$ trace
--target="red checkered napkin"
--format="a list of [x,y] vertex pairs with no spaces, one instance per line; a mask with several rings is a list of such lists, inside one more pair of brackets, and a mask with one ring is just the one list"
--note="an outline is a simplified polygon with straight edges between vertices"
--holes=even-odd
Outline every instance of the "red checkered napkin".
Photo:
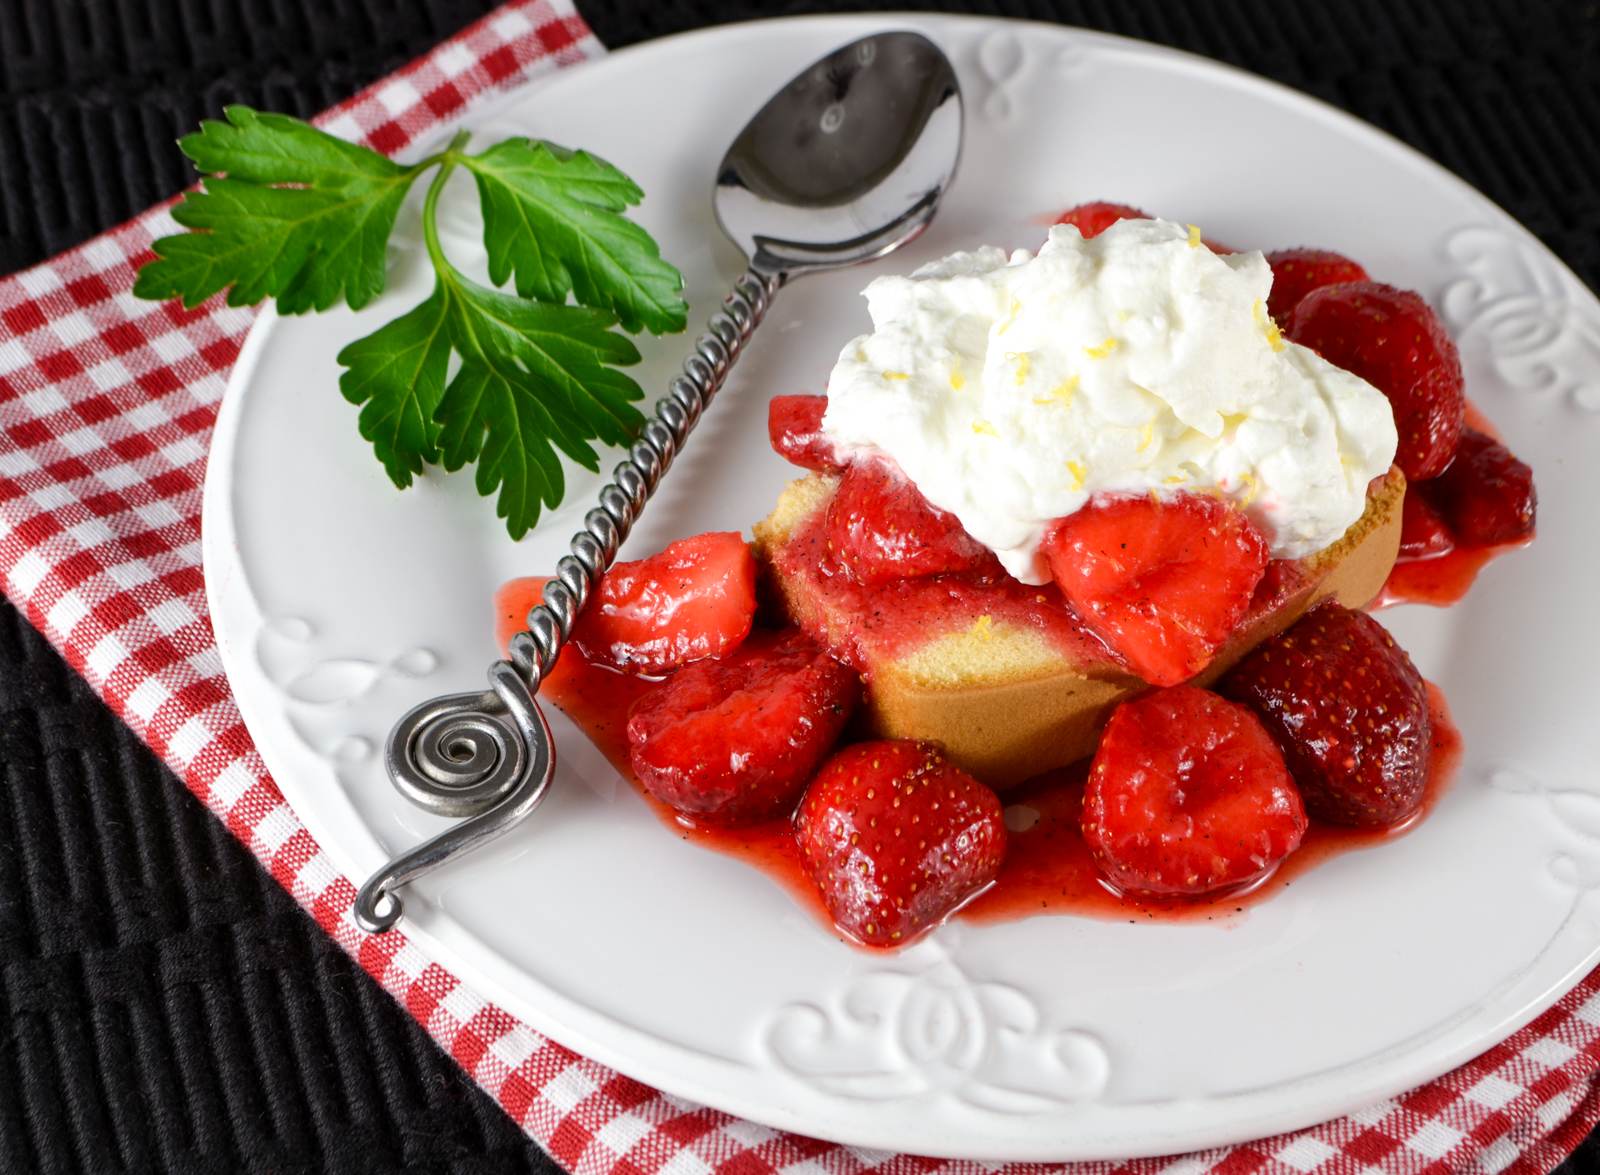
[[[215,649],[204,597],[200,553],[201,484],[216,406],[254,312],[211,302],[193,312],[134,300],[129,290],[153,239],[177,230],[165,205],[75,250],[0,282],[0,585],[66,658],[294,896],[544,1148],[568,1168],[583,1171],[970,1171],[978,1166],[866,1152],[789,1135],[681,1102],[574,1054],[484,1000],[397,931],[370,938],[350,918],[355,885],[336,873],[268,776],[237,711]],[[1549,1170],[1600,1121],[1600,976],[1598,971],[1525,1030],[1454,1072],[1402,1097],[1307,1131],[1174,1160],[1138,1160],[1122,1170],[1156,1171]],[[517,0],[320,119],[328,130],[391,152],[460,116],[489,94],[604,52],[567,0]]]

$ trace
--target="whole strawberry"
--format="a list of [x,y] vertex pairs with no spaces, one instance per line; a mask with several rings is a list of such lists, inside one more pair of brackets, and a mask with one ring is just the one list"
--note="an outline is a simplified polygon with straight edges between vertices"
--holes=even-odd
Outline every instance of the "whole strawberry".
[[1321,820],[1364,827],[1390,826],[1405,819],[1420,808],[1427,782],[1432,731],[1425,684],[1406,653],[1372,617],[1331,602],[1318,606],[1283,634],[1263,643],[1218,683],[1222,693],[1250,705],[1277,741],[1311,814]]
[[1299,301],[1284,328],[1291,339],[1319,353],[1324,359],[1369,381],[1391,401],[1398,433],[1397,463],[1409,480],[1422,481],[1442,473],[1454,455],[1463,426],[1465,407],[1462,374],[1457,349],[1432,310],[1417,293],[1374,282],[1358,281],[1316,288]]
[[681,812],[717,824],[741,824],[788,814],[817,767],[837,741],[860,696],[860,678],[799,633],[754,635],[727,658],[700,660],[681,669],[660,688],[635,702],[626,724],[633,773],[652,795]]
[[1267,310],[1277,322],[1284,323],[1301,300],[1311,291],[1328,285],[1369,280],[1368,274],[1360,264],[1338,253],[1328,250],[1301,247],[1270,252],[1265,255],[1272,271],[1273,278]]
[[935,743],[889,740],[852,745],[832,756],[807,789],[796,817],[796,838],[801,857],[839,931],[864,944],[879,947],[900,947],[936,924],[995,879],[1006,850],[1006,835],[999,801],[993,791],[946,760]]
[[1106,725],[1085,786],[1082,821],[1083,834],[1099,867],[1119,889],[1143,894],[1190,897],[1247,884],[1263,876],[1300,844],[1307,827],[1306,811],[1274,740],[1249,709],[1201,688],[1183,686],[1156,690],[1119,705]]

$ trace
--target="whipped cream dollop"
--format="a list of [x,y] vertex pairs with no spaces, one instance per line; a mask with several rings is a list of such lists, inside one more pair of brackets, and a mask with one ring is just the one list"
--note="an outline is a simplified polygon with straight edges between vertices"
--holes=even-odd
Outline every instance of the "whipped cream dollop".
[[1086,241],[1073,226],[1055,226],[1037,255],[987,248],[953,254],[905,276],[878,277],[864,291],[874,330],[846,345],[830,376],[823,430],[846,458],[888,457],[936,507],[949,511],[1021,581],[1040,584],[1050,577],[1038,550],[1049,524],[1080,509],[1094,493],[1206,492],[1224,495],[1246,511],[1280,558],[1298,559],[1330,546],[1364,513],[1368,483],[1390,467],[1397,441],[1391,406],[1378,389],[1282,337],[1264,310],[1273,276],[1260,251],[1218,256],[1202,243],[1197,229],[1159,220],[1124,220]]

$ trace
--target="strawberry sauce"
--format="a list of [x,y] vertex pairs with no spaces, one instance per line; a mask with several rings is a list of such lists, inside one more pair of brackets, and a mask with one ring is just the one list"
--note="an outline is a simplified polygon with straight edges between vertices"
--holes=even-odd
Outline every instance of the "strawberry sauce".
[[[1274,874],[1245,893],[1232,893],[1198,901],[1157,901],[1116,894],[1104,884],[1078,829],[1086,763],[1048,774],[1002,793],[1009,836],[1007,857],[995,884],[954,915],[978,923],[1010,920],[1045,913],[1129,920],[1196,921],[1229,916],[1286,886],[1312,866],[1335,855],[1395,839],[1423,818],[1446,789],[1460,756],[1461,741],[1440,691],[1430,683],[1428,689],[1434,733],[1428,788],[1422,811],[1398,829],[1352,830],[1313,822],[1304,842]],[[626,721],[630,705],[660,684],[591,665],[569,652],[542,691],[588,736],[670,830],[680,838],[741,859],[771,877],[832,931],[816,890],[802,868],[789,819],[730,829],[699,823],[658,802],[634,781],[628,760]],[[507,585],[497,602],[497,613],[516,615],[523,599],[511,595],[515,585]]]
[[1463,599],[1483,568],[1499,556],[1529,545],[1530,540],[1490,546],[1461,546],[1431,558],[1399,561],[1394,566],[1378,598],[1373,605],[1374,609],[1405,603],[1447,606]]

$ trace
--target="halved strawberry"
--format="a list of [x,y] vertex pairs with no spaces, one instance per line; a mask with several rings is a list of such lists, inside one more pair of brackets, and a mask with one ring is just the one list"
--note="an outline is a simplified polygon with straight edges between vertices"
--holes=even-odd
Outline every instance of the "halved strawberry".
[[1220,681],[1220,691],[1251,706],[1276,740],[1312,814],[1320,819],[1360,826],[1388,826],[1406,818],[1420,807],[1426,786],[1432,730],[1425,684],[1408,656],[1379,623],[1367,615],[1330,602],[1318,606],[1285,632],[1261,644]]
[[1453,461],[1441,475],[1425,485],[1426,493],[1461,542],[1479,547],[1528,539],[1534,532],[1537,507],[1537,495],[1530,467],[1515,457],[1504,445],[1477,430],[1464,429]]
[[1270,252],[1265,255],[1272,271],[1273,279],[1267,307],[1269,313],[1277,322],[1284,323],[1297,305],[1311,291],[1325,286],[1348,282],[1367,281],[1369,276],[1360,264],[1338,253],[1328,250],[1301,247]]
[[1132,206],[1102,201],[1093,201],[1077,205],[1062,212],[1054,223],[1074,225],[1085,239],[1094,237],[1122,219],[1137,219],[1148,218],[1148,214]]
[[797,466],[823,472],[838,470],[844,466],[838,458],[833,444],[822,431],[822,421],[827,405],[826,396],[797,394],[774,396],[769,403],[769,441],[775,452]]
[[[754,619],[756,566],[747,542],[736,532],[711,532],[675,541],[656,554],[641,560],[615,564],[603,577],[597,593],[579,616],[570,639],[590,662],[637,674],[658,675],[700,658],[722,655],[737,646],[748,634]],[[549,576],[513,581],[518,590],[502,589],[502,643],[523,627],[528,608],[541,601]]]
[[1455,542],[1447,526],[1421,491],[1422,486],[1435,483],[1420,483],[1416,486],[1408,486],[1403,501],[1401,538],[1398,553],[1399,558],[1407,560],[1429,559],[1454,550]]
[[993,791],[945,759],[935,743],[895,740],[863,743],[842,749],[825,764],[805,793],[796,817],[796,837],[802,858],[837,928],[869,946],[900,947],[937,923],[996,878],[1007,845],[1000,801]]
[[787,814],[840,735],[860,697],[860,678],[798,632],[754,635],[726,659],[704,659],[680,669],[661,687],[634,703],[627,724],[631,766],[642,784],[657,798],[684,813],[722,824],[744,823]]
[[1171,498],[1101,496],[1053,526],[1042,546],[1055,581],[1084,623],[1099,635],[1143,679],[1157,685],[1176,685],[1203,670],[1243,617],[1269,560],[1269,546],[1242,512],[1218,498],[1181,493]]
[[998,574],[1001,570],[992,552],[970,537],[955,516],[931,505],[907,478],[881,464],[854,463],[847,469],[829,505],[825,522],[828,546],[833,557],[855,581],[869,586],[904,578],[984,570]]
[[1195,896],[1257,880],[1300,844],[1309,822],[1282,755],[1266,730],[1248,709],[1195,686],[1157,690],[1120,705],[1110,717],[1094,757],[1085,790],[1082,822],[1083,834],[1101,870],[1118,888],[1138,893],[1171,896]]
[[1462,431],[1465,409],[1462,374],[1457,348],[1430,307],[1417,293],[1374,282],[1360,281],[1320,287],[1301,299],[1284,327],[1289,338],[1318,352],[1324,359],[1363,378],[1383,392],[1392,404],[1399,440],[1396,462],[1409,480],[1420,481],[1441,474],[1453,456]]

